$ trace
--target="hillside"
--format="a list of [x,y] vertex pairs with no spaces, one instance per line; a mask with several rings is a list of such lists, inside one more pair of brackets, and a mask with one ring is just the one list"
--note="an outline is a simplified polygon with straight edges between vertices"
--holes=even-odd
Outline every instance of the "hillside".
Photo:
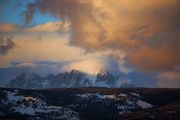
[[78,119],[87,120],[104,120],[125,119],[129,120],[144,119],[178,119],[180,111],[180,89],[159,89],[137,88],[116,89],[110,88],[102,88],[89,87],[85,88],[81,88],[51,89],[31,90],[27,90],[7,88],[0,88],[0,118],[2,119],[9,120],[13,118],[15,120],[30,120],[43,119],[57,120],[61,119],[66,120],[72,119],[73,120],[80,120]]

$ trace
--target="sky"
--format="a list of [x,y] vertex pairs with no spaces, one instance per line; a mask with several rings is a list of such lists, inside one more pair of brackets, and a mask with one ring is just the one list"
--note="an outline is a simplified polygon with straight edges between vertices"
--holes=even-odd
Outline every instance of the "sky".
[[41,72],[41,74],[56,73],[64,71],[69,71],[73,69],[81,70],[90,74],[96,74],[102,69],[115,72],[119,71],[127,74],[135,86],[142,87],[169,87],[180,88],[180,22],[180,0],[158,0],[154,1],[144,0],[138,0],[135,2],[131,0],[0,0],[0,83],[1,87],[10,81],[4,78],[4,72],[5,70],[8,76],[14,68],[19,69],[28,68],[32,71],[41,71],[45,67],[49,70]]

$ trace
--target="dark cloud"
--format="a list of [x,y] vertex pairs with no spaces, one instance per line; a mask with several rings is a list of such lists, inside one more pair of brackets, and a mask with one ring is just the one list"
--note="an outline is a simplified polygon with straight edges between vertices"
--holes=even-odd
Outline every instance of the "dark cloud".
[[28,9],[27,7],[28,11],[25,11],[23,15],[24,15],[25,21],[26,23],[30,23],[34,16],[35,10],[35,5],[33,3],[29,3],[28,5]]
[[11,37],[0,37],[0,55],[6,55],[9,51],[10,50],[14,48],[15,46],[15,44]]

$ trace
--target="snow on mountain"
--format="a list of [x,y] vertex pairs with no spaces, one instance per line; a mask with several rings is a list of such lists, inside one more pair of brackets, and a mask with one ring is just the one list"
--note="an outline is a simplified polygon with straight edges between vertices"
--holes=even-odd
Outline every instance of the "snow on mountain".
[[[131,85],[127,82],[123,82],[123,81],[127,79],[125,78],[123,73],[122,72],[122,76],[113,76],[110,72],[106,71],[101,71],[95,75],[90,75],[86,73],[76,70],[71,70],[70,72],[66,72],[60,73],[56,75],[50,74],[44,77],[41,77],[40,75],[33,73],[23,73],[21,74],[11,81],[8,87],[17,88],[33,89],[50,88],[68,88],[75,87],[73,88],[80,87],[90,87],[88,86],[95,87],[123,87],[127,87]],[[118,81],[122,81],[122,82],[120,85],[116,83],[120,82]],[[124,83],[126,84],[123,84]]]
[[137,106],[138,104],[141,108],[145,109],[150,108],[154,105],[152,105],[144,101],[140,100],[137,101]]
[[42,88],[42,85],[43,81],[41,77],[37,74],[33,73],[22,73],[13,80],[12,80],[8,86],[10,87],[23,88],[34,88],[34,89],[38,88]]

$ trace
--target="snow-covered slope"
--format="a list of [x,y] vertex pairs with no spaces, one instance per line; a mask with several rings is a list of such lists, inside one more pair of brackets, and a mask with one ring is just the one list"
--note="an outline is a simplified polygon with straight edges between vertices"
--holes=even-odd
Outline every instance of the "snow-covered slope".
[[114,105],[117,110],[118,112],[119,110],[119,114],[120,114],[133,111],[133,110],[142,109],[146,109],[151,108],[154,106],[152,105],[151,104],[144,101],[142,99],[139,95],[139,97],[131,95],[132,94],[119,93],[121,94],[107,94],[91,93],[85,93],[83,94],[76,94],[77,98],[75,99],[80,102],[83,102],[87,101],[92,102],[99,102],[97,101],[108,104],[108,102],[106,103],[107,100],[114,101]]
[[60,120],[58,119],[69,120],[79,120],[79,116],[77,112],[72,111],[71,109],[65,108],[58,106],[52,106],[47,104],[46,101],[42,100],[42,99],[30,96],[26,96],[20,95],[18,90],[14,90],[10,91],[3,91],[5,92],[2,92],[6,94],[4,98],[0,100],[0,106],[1,110],[0,111],[1,115],[0,116],[4,116],[16,114],[20,114],[22,116],[28,116],[28,120],[41,119],[39,120],[45,119]]
[[[123,119],[128,120],[141,119],[149,119],[147,120],[156,119],[164,120],[163,115],[170,119],[175,119],[179,118],[179,109],[180,91],[175,89],[152,89],[154,90],[149,89],[135,88],[131,89],[113,88],[93,88],[76,88],[54,89],[32,90],[17,89],[7,88],[0,88],[0,120],[6,119],[21,120],[57,120],[61,119],[66,120],[75,120],[79,119],[88,120],[110,120]],[[162,106],[170,104],[170,105],[164,108]]]

